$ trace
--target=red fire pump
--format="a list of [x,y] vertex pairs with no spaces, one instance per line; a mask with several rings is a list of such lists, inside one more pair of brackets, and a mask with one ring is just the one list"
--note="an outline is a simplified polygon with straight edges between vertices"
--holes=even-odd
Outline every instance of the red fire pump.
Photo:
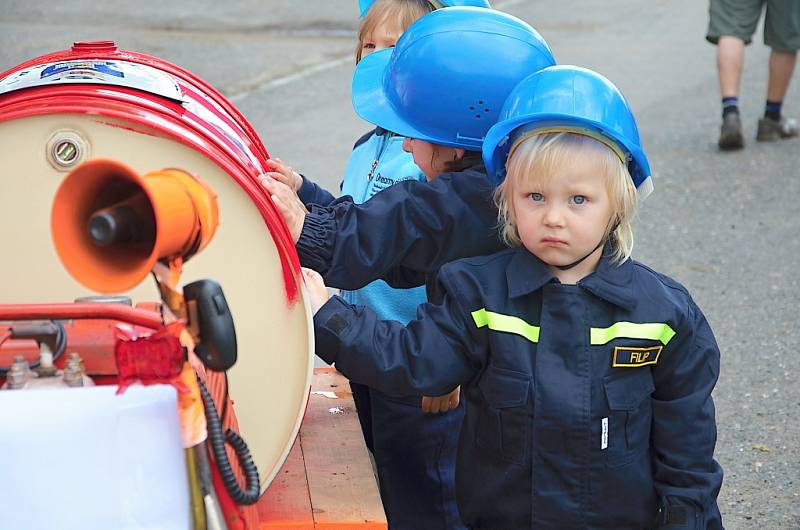
[[111,41],[76,43],[71,49],[39,57],[0,74],[0,211],[3,218],[3,257],[0,262],[0,424],[8,435],[0,436],[0,453],[6,461],[0,486],[3,528],[258,528],[253,504],[274,477],[293,445],[308,398],[313,364],[313,331],[302,291],[296,254],[284,223],[256,181],[269,155],[250,125],[222,95],[192,74],[159,58],[118,49]]

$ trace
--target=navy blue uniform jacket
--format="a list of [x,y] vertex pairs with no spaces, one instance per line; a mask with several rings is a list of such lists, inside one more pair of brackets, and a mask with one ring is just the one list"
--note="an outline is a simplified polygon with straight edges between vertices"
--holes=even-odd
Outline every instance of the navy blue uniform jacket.
[[719,351],[707,321],[682,285],[630,259],[616,267],[603,257],[596,271],[575,285],[559,284],[545,264],[521,247],[449,264],[442,268],[430,303],[420,307],[418,318],[405,327],[395,322],[379,321],[369,309],[332,298],[314,315],[317,353],[351,379],[392,394],[443,395],[461,383],[467,411],[460,438],[456,477],[460,512],[467,527],[486,529],[533,528],[537,529],[722,528],[716,500],[723,474],[713,455],[717,432],[711,392],[719,375]]

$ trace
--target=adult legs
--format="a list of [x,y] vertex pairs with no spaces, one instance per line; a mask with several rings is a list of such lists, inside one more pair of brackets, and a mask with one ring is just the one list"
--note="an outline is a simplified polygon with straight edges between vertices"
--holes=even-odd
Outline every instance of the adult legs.
[[720,94],[722,98],[739,97],[741,78],[744,60],[745,42],[740,38],[733,36],[720,36],[717,46],[717,64],[719,80]]
[[706,39],[717,46],[717,64],[720,92],[723,110],[723,118],[718,145],[723,150],[741,149],[744,145],[738,104],[744,57],[744,48],[750,42],[761,15],[765,0],[709,0],[709,25]]
[[797,51],[782,51],[773,49],[770,55],[769,64],[769,73],[765,114],[758,122],[757,141],[773,141],[779,139],[791,138],[798,135],[798,124],[793,120],[784,118],[781,114],[783,102],[786,95],[795,66]]
[[773,49],[770,55],[769,64],[769,74],[767,96],[767,101],[783,101],[787,92],[796,63],[797,51],[781,51]]
[[783,104],[795,66],[797,51],[800,46],[800,3],[795,0],[769,0],[766,8],[764,35],[764,42],[771,48],[767,94],[764,117],[759,120],[757,140],[768,141],[798,136],[798,127],[795,121],[784,118],[781,113]]
[[745,41],[738,37],[726,35],[719,37],[717,45],[717,65],[719,80],[720,93],[723,105],[723,117],[718,144],[720,149],[727,150],[741,149],[744,145],[740,115],[738,109],[738,101],[744,58]]

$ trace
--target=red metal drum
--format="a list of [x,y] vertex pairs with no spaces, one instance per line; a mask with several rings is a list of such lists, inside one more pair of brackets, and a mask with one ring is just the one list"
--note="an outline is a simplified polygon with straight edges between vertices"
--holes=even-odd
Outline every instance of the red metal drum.
[[[244,117],[215,89],[183,69],[155,57],[117,49],[112,41],[76,43],[71,49],[39,57],[0,74],[0,222],[4,257],[0,261],[0,303],[66,302],[93,294],[66,273],[53,247],[50,231],[50,214],[55,193],[65,176],[85,161],[110,158],[142,174],[173,167],[199,177],[215,190],[219,206],[219,228],[208,246],[184,265],[181,284],[208,277],[222,285],[237,329],[238,362],[228,373],[230,394],[235,403],[239,426],[260,470],[262,489],[267,487],[287,455],[297,434],[307,401],[313,364],[313,328],[302,290],[297,257],[289,232],[271,201],[256,181],[264,169],[268,152]],[[149,278],[125,294],[136,302],[157,300],[160,295]]]

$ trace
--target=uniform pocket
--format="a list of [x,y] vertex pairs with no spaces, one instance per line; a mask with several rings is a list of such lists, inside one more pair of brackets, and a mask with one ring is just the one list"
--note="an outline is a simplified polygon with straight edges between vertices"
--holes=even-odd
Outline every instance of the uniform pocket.
[[483,374],[477,385],[485,401],[478,415],[476,430],[476,445],[487,451],[493,456],[522,465],[528,460],[531,422],[532,417],[529,405],[529,395],[533,378],[527,374],[497,367],[489,366]]
[[649,443],[652,414],[652,409],[649,397],[654,390],[654,386],[650,370],[644,368],[629,376],[614,379],[610,376],[604,379],[605,391],[609,409],[607,438],[606,459],[608,465],[613,467],[626,464],[638,453],[646,448]]

